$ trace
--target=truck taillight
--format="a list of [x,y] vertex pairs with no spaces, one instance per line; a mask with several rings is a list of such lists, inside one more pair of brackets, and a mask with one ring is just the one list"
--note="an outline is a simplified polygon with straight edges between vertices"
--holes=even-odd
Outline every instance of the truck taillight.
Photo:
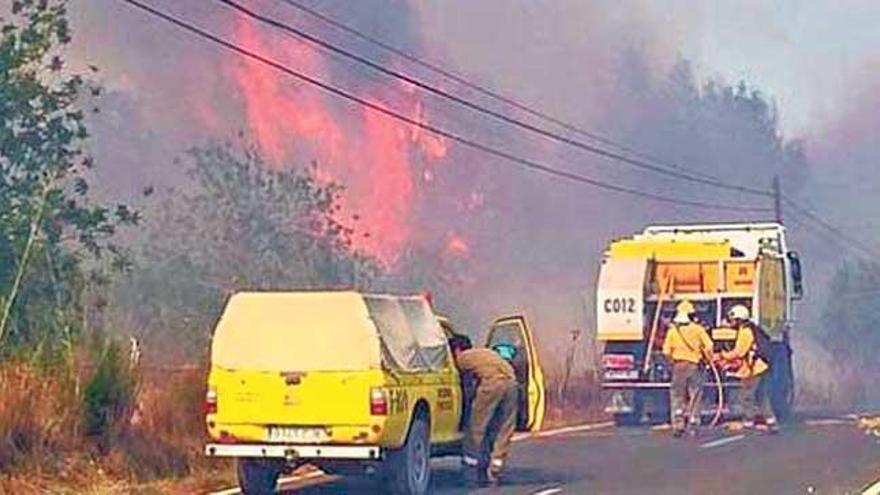
[[372,388],[370,392],[370,414],[377,416],[384,416],[388,414],[388,394],[386,390],[382,388]]
[[218,410],[217,403],[217,394],[215,389],[211,388],[206,392],[205,400],[203,407],[205,416],[206,415],[216,414]]
[[602,365],[604,370],[631,370],[635,368],[635,357],[631,354],[605,354],[602,358]]

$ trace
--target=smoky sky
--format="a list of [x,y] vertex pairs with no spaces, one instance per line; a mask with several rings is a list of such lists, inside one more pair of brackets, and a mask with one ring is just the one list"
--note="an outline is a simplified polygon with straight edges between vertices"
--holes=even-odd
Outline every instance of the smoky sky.
[[[691,170],[767,190],[774,175],[782,177],[784,190],[870,242],[880,239],[871,213],[876,207],[876,140],[868,129],[876,129],[878,102],[867,72],[852,83],[851,104],[799,136],[779,126],[785,103],[738,68],[732,73],[744,75],[744,99],[720,90],[741,82],[705,69],[715,45],[698,46],[701,16],[663,12],[631,2],[506,2],[302,1],[328,15],[551,114]],[[254,73],[255,84],[271,78],[278,95],[299,98],[284,111],[314,108],[314,114],[331,119],[351,151],[339,156],[347,161],[397,145],[393,158],[408,167],[400,183],[412,188],[401,205],[387,213],[406,234],[399,251],[413,254],[424,270],[442,272],[466,305],[444,309],[477,333],[492,316],[520,310],[532,315],[549,349],[562,350],[569,329],[591,327],[592,293],[602,252],[610,239],[634,233],[651,223],[767,220],[773,215],[710,211],[653,202],[551,178],[450,142],[433,143],[444,151],[427,152],[423,139],[401,125],[369,124],[363,111],[270,71]],[[181,186],[183,175],[174,160],[188,147],[240,131],[255,136],[254,125],[278,129],[287,162],[304,165],[314,159],[333,160],[323,133],[304,136],[286,123],[291,115],[252,112],[254,103],[240,83],[243,60],[112,0],[71,3],[75,34],[72,63],[98,65],[107,91],[93,125],[92,145],[98,161],[96,188],[109,198],[132,198],[147,184]],[[403,112],[509,152],[590,177],[675,198],[747,206],[771,207],[770,201],[651,174],[517,130],[320,51],[302,47],[263,26],[238,18],[218,2],[155,0],[150,3],[230,38],[240,35],[243,21],[260,34],[261,47],[289,63]],[[502,113],[565,132],[422,70],[306,16],[278,0],[242,2],[390,67],[426,80]],[[790,224],[793,243],[806,262],[809,292],[801,313],[806,326],[824,300],[823,285],[846,250],[794,222]],[[364,166],[328,164],[353,195],[371,188],[374,175],[383,173],[383,159]],[[767,68],[750,43],[742,52],[752,54],[755,67]],[[417,291],[402,275],[392,289]],[[731,59],[730,48],[717,52],[717,60]],[[769,108],[755,108],[755,91]]]

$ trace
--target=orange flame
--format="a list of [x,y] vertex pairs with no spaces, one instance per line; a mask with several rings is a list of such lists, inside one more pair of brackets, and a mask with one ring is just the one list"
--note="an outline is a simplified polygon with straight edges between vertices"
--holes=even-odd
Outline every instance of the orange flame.
[[[319,164],[318,176],[326,181],[335,180],[344,185],[343,211],[359,217],[355,247],[367,251],[388,265],[393,265],[410,239],[415,206],[418,199],[418,179],[426,173],[416,169],[415,160],[426,168],[428,162],[444,159],[448,147],[444,140],[367,108],[341,106],[337,111],[319,90],[298,83],[266,66],[249,61],[238,64],[233,74],[242,94],[248,126],[272,166],[282,166],[287,161],[297,163],[315,158]],[[290,38],[257,30],[247,19],[237,17],[234,32],[237,42],[259,53],[265,54],[310,75],[326,80],[328,72],[323,56],[309,46]],[[394,96],[396,110],[422,122],[426,117],[421,102],[411,89],[398,84],[390,88],[363,82],[356,90],[373,104],[387,106],[382,95]]]

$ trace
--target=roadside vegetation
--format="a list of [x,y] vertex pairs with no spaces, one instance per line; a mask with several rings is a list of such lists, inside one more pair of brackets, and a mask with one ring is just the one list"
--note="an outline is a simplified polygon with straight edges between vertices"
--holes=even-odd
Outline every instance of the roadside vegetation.
[[100,112],[101,87],[95,83],[98,67],[81,74],[66,67],[63,53],[71,38],[66,1],[15,0],[10,11],[0,13],[0,439],[0,493],[90,492],[192,492],[229,481],[230,474],[224,462],[207,462],[201,454],[204,431],[202,416],[208,334],[226,298],[237,290],[351,286],[355,279],[367,282],[378,269],[375,262],[355,249],[353,228],[339,221],[341,186],[316,180],[313,168],[270,169],[264,165],[258,151],[241,139],[194,148],[181,159],[190,176],[180,191],[144,191],[145,211],[136,211],[125,204],[102,204],[92,193],[89,182],[94,161],[87,151],[89,114]]
[[[242,135],[195,146],[180,157],[178,165],[188,173],[186,181],[169,190],[146,187],[130,204],[101,202],[91,188],[95,162],[89,153],[89,117],[101,111],[100,68],[78,71],[66,65],[65,52],[72,37],[65,0],[11,0],[9,11],[0,11],[0,493],[190,493],[227,484],[233,477],[228,464],[201,456],[204,431],[202,408],[210,331],[226,299],[236,291],[348,287],[417,290],[429,288],[442,311],[452,307],[473,335],[485,301],[461,287],[473,287],[473,266],[461,258],[448,259],[420,245],[403,252],[394,274],[359,249],[359,236],[370,235],[355,213],[343,209],[345,186],[319,178],[315,166],[267,166],[259,150]],[[804,181],[805,158],[800,143],[785,145],[776,131],[776,113],[757,92],[718,84],[696,89],[689,69],[682,65],[671,74],[670,90],[657,95],[650,107],[660,107],[682,143],[698,129],[708,134],[698,140],[709,144],[702,163],[717,155],[731,155],[730,169],[748,175],[734,152],[718,153],[716,144],[732,134],[764,143],[768,162],[781,163],[792,184]],[[855,349],[847,345],[857,335],[870,335],[880,316],[870,302],[879,271],[873,266],[844,266],[833,281],[834,293],[846,295],[844,302],[827,309],[824,334],[836,359],[875,367],[871,344]],[[561,371],[548,374],[548,424],[552,426],[602,416],[595,372],[580,370],[563,381]],[[647,119],[637,113],[617,117],[636,135],[652,136]],[[509,249],[491,253],[504,268],[532,263],[531,258],[507,258]],[[734,115],[737,132],[728,132],[722,120]],[[499,235],[506,245],[518,240]]]

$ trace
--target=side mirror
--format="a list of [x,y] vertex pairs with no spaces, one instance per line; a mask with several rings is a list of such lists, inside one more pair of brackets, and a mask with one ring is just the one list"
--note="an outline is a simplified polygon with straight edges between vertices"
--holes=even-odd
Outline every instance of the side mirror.
[[797,253],[798,252],[790,251],[787,255],[790,270],[792,286],[792,298],[796,300],[802,299],[803,295],[803,284],[801,263]]

